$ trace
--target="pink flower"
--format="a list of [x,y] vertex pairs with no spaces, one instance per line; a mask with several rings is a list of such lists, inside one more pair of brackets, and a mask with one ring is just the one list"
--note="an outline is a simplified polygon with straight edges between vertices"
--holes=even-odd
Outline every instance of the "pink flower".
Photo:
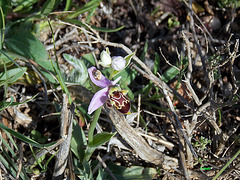
[[88,69],[88,71],[89,75],[92,82],[96,85],[104,89],[102,89],[96,92],[91,101],[88,108],[88,114],[90,114],[100,107],[108,100],[110,101],[111,105],[114,105],[117,109],[120,112],[125,113],[123,114],[129,113],[130,107],[130,102],[128,98],[126,97],[127,91],[122,89],[122,92],[117,84],[117,83],[121,78],[122,77],[118,77],[115,81],[111,81],[104,76],[101,72],[94,67],[92,67]]

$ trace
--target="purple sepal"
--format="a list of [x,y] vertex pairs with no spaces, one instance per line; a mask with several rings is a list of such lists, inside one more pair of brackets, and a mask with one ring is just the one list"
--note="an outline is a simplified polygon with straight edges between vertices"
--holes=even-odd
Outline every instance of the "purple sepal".
[[106,87],[96,92],[91,101],[88,108],[88,114],[90,114],[100,107],[105,103],[108,98],[108,87]]

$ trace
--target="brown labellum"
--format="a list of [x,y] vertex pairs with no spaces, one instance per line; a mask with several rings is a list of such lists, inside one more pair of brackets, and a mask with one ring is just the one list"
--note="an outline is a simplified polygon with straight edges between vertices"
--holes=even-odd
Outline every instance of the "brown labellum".
[[129,99],[120,91],[114,91],[110,96],[110,100],[113,105],[115,106],[118,111],[124,114],[127,114],[130,110],[130,104],[131,106]]

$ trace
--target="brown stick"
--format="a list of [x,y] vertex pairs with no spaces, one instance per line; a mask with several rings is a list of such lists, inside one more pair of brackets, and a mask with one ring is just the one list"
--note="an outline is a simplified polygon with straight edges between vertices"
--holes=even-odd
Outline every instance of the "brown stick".
[[72,135],[72,128],[73,116],[71,112],[67,107],[68,103],[68,99],[66,94],[63,94],[63,106],[61,112],[61,125],[60,134],[62,138],[66,138],[65,139],[61,144],[60,143],[59,150],[56,156],[56,160],[54,170],[52,179],[55,180],[59,179],[63,179],[63,175],[66,167],[70,148],[70,144]]
[[136,154],[140,156],[144,161],[150,162],[157,165],[161,165],[164,169],[168,170],[172,168],[176,168],[178,164],[178,160],[174,158],[168,156],[156,150],[149,146],[143,137],[139,135],[137,131],[132,128],[127,122],[123,114],[119,113],[118,111],[113,108],[110,109],[106,108],[107,113],[111,119],[115,127],[118,132],[129,145],[135,150]]

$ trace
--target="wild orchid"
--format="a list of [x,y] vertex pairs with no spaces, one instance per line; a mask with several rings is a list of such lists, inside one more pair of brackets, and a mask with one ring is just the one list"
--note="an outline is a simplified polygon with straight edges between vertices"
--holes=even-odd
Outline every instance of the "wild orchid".
[[111,81],[107,78],[98,70],[94,67],[92,67],[88,69],[88,73],[90,78],[93,83],[99,87],[103,88],[95,93],[92,99],[88,108],[88,114],[90,114],[100,107],[106,102],[107,102],[108,107],[114,106],[120,112],[124,114],[129,114],[130,112],[130,102],[128,98],[126,97],[127,91],[128,90],[121,90],[119,86],[117,83],[121,78],[122,77],[118,77],[115,81]]

